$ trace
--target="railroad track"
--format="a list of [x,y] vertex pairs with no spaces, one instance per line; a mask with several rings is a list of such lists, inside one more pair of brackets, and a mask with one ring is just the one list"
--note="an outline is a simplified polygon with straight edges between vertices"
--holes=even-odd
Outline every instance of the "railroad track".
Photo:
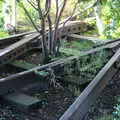
[[[5,95],[10,90],[15,88],[16,89],[20,88],[29,84],[33,84],[40,81],[36,81],[33,79],[40,79],[40,76],[35,73],[35,71],[40,71],[45,70],[51,68],[51,69],[55,69],[63,64],[67,63],[69,61],[76,61],[79,57],[83,57],[87,55],[93,54],[102,50],[108,50],[113,51],[114,55],[112,57],[108,62],[96,76],[93,80],[78,97],[75,101],[65,112],[59,119],[62,120],[82,120],[88,111],[92,104],[93,105],[95,101],[98,97],[100,93],[105,87],[106,85],[112,78],[116,73],[118,70],[120,66],[119,60],[120,56],[120,42],[118,38],[117,40],[113,41],[109,41],[108,43],[102,44],[99,46],[88,51],[80,53],[80,56],[76,56],[68,57],[67,59],[63,59],[47,64],[42,66],[38,66],[34,68],[27,70],[23,72],[17,73],[13,75],[9,76],[5,78],[0,79],[0,95]],[[37,46],[35,45],[34,47],[31,43],[31,41],[37,40],[39,36],[38,33],[31,33],[33,34],[26,37],[22,36],[22,41],[21,38],[18,42],[14,43],[0,51],[0,64],[1,66],[8,63],[9,61],[14,59],[21,55],[27,51]],[[62,34],[62,36],[66,36],[67,34],[76,33],[77,33],[80,28],[73,28],[76,26],[72,25],[74,26],[71,26],[71,30],[69,30],[70,25],[66,27],[66,33]],[[61,33],[57,34],[61,36]],[[7,100],[9,96],[7,96]]]
[[[7,41],[8,44],[8,41],[15,42],[15,43],[14,43],[10,45],[9,45],[1,50],[0,51],[0,66],[2,66],[6,64],[10,61],[17,58],[18,57],[24,53],[28,51],[37,47],[41,48],[40,47],[40,44],[38,47],[38,41],[36,40],[40,39],[41,39],[41,38],[37,32],[35,32],[31,34],[32,33],[26,33],[19,35],[4,39],[1,39],[1,42],[4,47],[4,44],[6,43],[3,42],[4,40]],[[58,29],[58,38],[65,36],[68,34],[81,32],[81,28],[82,26],[84,29],[82,31],[85,31],[85,26],[84,28],[85,24],[78,21],[72,21],[67,24],[66,25],[63,30],[63,25],[60,25]],[[27,35],[29,34],[30,34],[30,35],[26,37],[23,36]],[[35,41],[37,42],[33,44],[33,41]],[[18,41],[16,42],[16,40],[18,37]],[[47,31],[46,34],[48,34]],[[19,38],[23,37],[22,38],[22,39]]]
[[[40,48],[40,44],[38,47],[38,39],[42,39],[41,38],[37,32],[33,31],[32,32],[28,32],[16,35],[13,35],[13,36],[1,39],[0,40],[0,46],[2,46],[0,52],[0,67],[6,64],[12,60],[14,60],[21,55],[27,52],[28,51],[29,51],[36,48]],[[63,27],[62,23],[59,27],[58,34],[58,38],[65,37],[63,36],[68,36],[68,38],[77,38],[77,39],[79,38],[84,40],[85,39],[91,40],[92,39],[96,39],[98,38],[86,37],[77,35],[73,34],[76,33],[86,31],[85,23],[82,23],[78,21],[72,21],[65,25],[64,29],[63,31]],[[117,48],[115,47],[119,46],[119,39],[117,39],[113,41],[109,41],[105,43],[95,46],[98,47],[102,47],[99,49],[103,49],[107,47],[111,49],[112,48]],[[46,33],[47,35],[47,31],[46,29]],[[74,35],[69,35],[72,34]]]
[[93,105],[95,101],[98,97],[100,93],[105,87],[108,82],[109,81],[111,80],[114,75],[115,75],[118,70],[119,66],[119,65],[117,65],[118,67],[115,66],[116,62],[118,63],[116,64],[119,64],[118,59],[119,61],[120,55],[120,47],[117,51],[109,61],[96,76],[93,80],[88,86],[80,95],[70,107],[63,115],[60,119],[61,120],[81,120],[83,119],[85,115],[88,111],[91,105]]
[[[108,82],[114,76],[117,71],[119,67],[119,65],[115,65],[119,63],[120,53],[120,49],[118,49],[111,59],[109,61],[102,69],[97,75],[94,79],[88,86],[80,95],[76,100],[68,109],[61,117],[60,120],[82,120],[84,116],[88,111],[88,110],[90,107],[95,101]],[[34,84],[32,83],[39,82],[34,80],[35,79],[39,79],[39,76],[35,74],[35,71],[38,70],[40,71],[43,70],[50,68],[54,69],[64,63],[70,61],[74,61],[79,57],[72,56],[74,57],[70,57],[64,60],[65,59],[62,59],[58,61],[53,62],[45,65],[36,67],[32,69],[22,72],[16,74],[5,78],[0,79],[0,89],[1,87],[0,95],[4,95],[6,93],[12,88],[19,88],[29,84]],[[96,48],[95,48],[96,50],[87,51],[83,53],[79,56],[80,57],[88,55],[93,54],[96,52],[98,52]]]

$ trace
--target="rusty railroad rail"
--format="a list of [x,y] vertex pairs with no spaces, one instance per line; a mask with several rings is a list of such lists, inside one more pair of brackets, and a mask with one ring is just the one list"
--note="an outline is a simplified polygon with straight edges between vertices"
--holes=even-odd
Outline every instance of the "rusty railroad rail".
[[[97,75],[93,80],[87,87],[80,95],[75,101],[65,112],[61,117],[60,120],[82,120],[87,112],[88,112],[88,110],[95,101],[108,82],[108,81],[112,79],[112,78],[118,70],[119,68],[119,67],[120,49],[120,48],[119,48],[108,62]],[[59,66],[64,63],[69,61],[73,61],[78,58],[78,57],[77,57],[73,56],[66,59],[62,59],[45,65],[36,67],[32,69],[22,72],[18,73],[8,77],[0,79],[0,89],[1,87],[0,95],[2,95],[6,93],[12,88],[19,88],[29,84],[35,83],[34,79],[39,77],[40,76],[36,75],[34,71],[37,70],[44,70],[48,68],[50,68],[54,69],[58,66]],[[98,52],[98,48],[94,48],[94,50],[88,51],[84,52],[86,53],[81,53],[81,55],[79,57],[82,56],[89,55],[89,54],[93,54],[96,52]],[[116,68],[116,64],[117,62],[118,66]]]
[[[115,75],[119,68],[120,48],[120,41],[118,38],[117,40],[106,43],[99,46],[88,51],[80,53],[80,56],[75,56],[69,57],[66,59],[61,59],[57,61],[41,66],[36,67],[26,71],[14,74],[5,78],[0,79],[0,95],[4,95],[5,94],[10,90],[14,88],[17,89],[29,84],[31,84],[37,82],[39,82],[34,80],[35,78],[39,78],[39,76],[35,74],[35,71],[38,70],[44,70],[48,68],[50,68],[54,69],[64,63],[69,61],[73,61],[77,59],[79,57],[88,55],[93,54],[100,51],[101,50],[105,49],[110,50],[114,52],[114,54],[110,60],[108,62],[97,75],[93,80],[87,87],[78,97],[75,101],[65,112],[60,118],[59,120],[82,120],[89,109],[94,103],[97,98],[106,85],[112,78]],[[27,51],[36,47],[36,43],[34,46],[31,42],[35,40],[39,37],[38,33],[33,33],[33,34],[26,37],[23,35],[18,42],[16,42],[1,50],[0,53],[0,66],[1,66],[8,63],[11,60],[15,59]],[[58,37],[65,36],[69,34],[77,33],[80,30],[81,24],[78,22],[77,28],[74,21],[74,23],[70,25],[72,26],[68,25],[66,26],[64,32],[62,30],[60,26],[59,30]],[[116,66],[117,63],[117,68]]]

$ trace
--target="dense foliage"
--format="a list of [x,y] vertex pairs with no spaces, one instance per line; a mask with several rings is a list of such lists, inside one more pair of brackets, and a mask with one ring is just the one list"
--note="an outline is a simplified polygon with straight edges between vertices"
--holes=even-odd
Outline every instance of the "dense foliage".
[[109,2],[107,3],[103,12],[106,11],[103,16],[104,16],[105,19],[107,24],[106,23],[105,34],[108,38],[118,38],[120,35],[119,31],[120,33],[120,18],[119,20],[120,16],[120,12],[119,14],[120,8],[120,0],[109,0]]

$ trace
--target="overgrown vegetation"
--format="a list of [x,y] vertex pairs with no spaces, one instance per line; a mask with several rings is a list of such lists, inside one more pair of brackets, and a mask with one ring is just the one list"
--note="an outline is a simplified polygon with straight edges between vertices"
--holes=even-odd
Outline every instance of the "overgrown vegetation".
[[92,80],[98,72],[105,64],[108,60],[108,56],[106,52],[105,51],[101,51],[100,53],[93,54],[88,56],[80,57],[78,60],[77,58],[76,65],[73,66],[72,63],[67,63],[66,67],[65,68],[65,72],[63,73],[67,73],[69,75],[75,74],[81,77],[81,79],[90,79]]
[[114,115],[114,120],[119,120],[120,118],[120,95],[118,98],[117,96],[117,101],[115,107],[114,105],[113,117]]
[[99,120],[120,120],[120,96],[118,96],[116,100],[116,102],[113,108],[113,111],[111,115],[107,115],[103,117],[96,119]]
[[120,8],[120,1],[118,0],[111,0],[106,4],[105,9],[106,7],[106,12],[104,14],[104,18],[105,18],[107,23],[105,27],[105,36],[110,39],[112,38],[116,38],[120,37],[120,26],[119,28],[120,24],[119,20],[120,16],[119,12]]
[[107,62],[109,58],[108,59],[108,55],[107,52],[104,51],[100,51],[102,52],[98,53],[82,57],[79,58],[74,61],[65,61],[61,66],[62,71],[60,71],[60,76],[57,76],[55,72],[56,77],[61,78],[62,81],[64,78],[64,83],[69,83],[71,84],[66,84],[72,93],[73,92],[77,97],[80,94],[82,86],[81,88],[80,86],[88,85],[87,84],[93,80],[96,75],[102,68]]
[[118,120],[120,119],[116,119],[111,115],[106,115],[106,116],[96,119],[97,120]]
[[[61,84],[62,81],[64,81],[63,84],[67,85],[69,90],[74,93],[75,96],[77,96],[79,95],[81,91],[81,87],[79,86],[83,86],[86,85],[93,80],[96,75],[102,68],[107,62],[108,61],[110,56],[108,56],[107,51],[101,51],[101,52],[90,55],[85,56],[81,57],[77,57],[77,59],[72,61],[66,60],[68,61],[64,60],[63,63],[58,67],[61,67],[55,70],[54,70],[51,68],[48,69],[44,71],[37,71],[35,72],[36,74],[44,76],[47,72],[48,79],[53,86],[61,89],[65,89],[64,88]],[[69,83],[70,84],[65,84],[65,83]]]

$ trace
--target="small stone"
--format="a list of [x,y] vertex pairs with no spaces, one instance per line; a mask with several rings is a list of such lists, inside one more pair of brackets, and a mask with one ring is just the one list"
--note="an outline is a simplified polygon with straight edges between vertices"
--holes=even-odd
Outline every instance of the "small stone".
[[67,96],[65,99],[64,97],[64,101],[67,101],[68,100]]
[[48,94],[50,92],[46,91],[44,93]]

